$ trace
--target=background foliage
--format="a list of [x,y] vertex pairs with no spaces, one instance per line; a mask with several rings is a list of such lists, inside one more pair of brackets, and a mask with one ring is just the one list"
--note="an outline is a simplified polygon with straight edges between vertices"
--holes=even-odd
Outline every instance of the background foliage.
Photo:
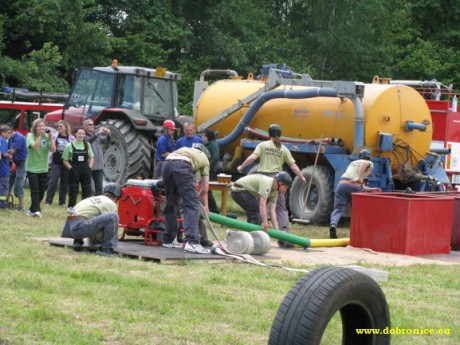
[[370,81],[375,74],[396,79],[438,80],[446,84],[459,85],[460,37],[460,0],[230,0],[127,0],[114,2],[109,0],[16,0],[3,3],[0,9],[0,86],[26,87],[37,91],[68,92],[74,68],[110,65],[112,58],[117,58],[121,64],[151,67],[164,66],[183,75],[180,90],[182,109],[189,108],[192,97],[193,82],[203,70],[210,68],[233,69],[244,75],[250,72],[257,73],[259,66],[265,63],[286,63],[296,72],[309,74],[316,79]]

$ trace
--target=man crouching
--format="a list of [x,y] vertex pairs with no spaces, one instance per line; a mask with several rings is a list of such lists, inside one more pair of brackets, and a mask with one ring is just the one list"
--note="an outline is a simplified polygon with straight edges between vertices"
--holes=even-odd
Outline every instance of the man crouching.
[[84,238],[90,238],[93,244],[98,241],[101,245],[95,253],[103,256],[117,256],[112,249],[118,245],[118,232],[119,218],[116,204],[122,195],[122,189],[118,184],[110,183],[105,186],[103,190],[103,195],[90,197],[83,200],[73,207],[68,210],[69,213],[63,229],[61,237],[74,239],[73,249],[77,251],[82,251]]

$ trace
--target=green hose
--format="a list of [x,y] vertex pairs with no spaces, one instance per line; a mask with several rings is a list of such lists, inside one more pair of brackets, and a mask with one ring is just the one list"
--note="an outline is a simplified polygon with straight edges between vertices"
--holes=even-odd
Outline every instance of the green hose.
[[[263,228],[260,225],[252,224],[234,219],[230,218],[214,213],[210,213],[209,216],[210,221],[232,228],[241,230],[249,232],[254,231],[259,231]],[[301,237],[285,232],[269,228],[267,234],[272,238],[288,242],[294,244],[296,244],[306,249],[306,248],[310,247],[310,240],[306,238]]]

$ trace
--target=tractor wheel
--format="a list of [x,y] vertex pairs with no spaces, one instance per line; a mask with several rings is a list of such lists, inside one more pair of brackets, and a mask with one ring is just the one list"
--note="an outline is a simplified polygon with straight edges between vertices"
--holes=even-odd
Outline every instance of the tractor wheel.
[[[334,184],[332,171],[327,166],[317,165],[312,178],[313,166],[309,166],[301,171],[308,183],[304,185],[298,178],[295,178],[289,194],[289,206],[293,218],[308,220],[313,224],[317,224],[321,225],[328,224],[330,216],[332,212],[334,203]],[[313,178],[307,203],[305,205],[305,198],[307,193],[309,181]]]
[[[273,322],[269,338],[269,345],[289,345],[304,344],[317,345],[323,343],[330,343],[330,339],[322,339],[329,322],[339,311],[342,325],[342,345],[385,345],[390,344],[391,338],[389,334],[384,334],[391,326],[391,321],[388,305],[384,293],[376,282],[368,276],[352,269],[337,267],[326,267],[310,272],[300,279],[291,289],[285,297],[280,306]],[[370,329],[383,334],[358,334],[360,329]]]
[[125,183],[130,178],[135,178],[141,174],[146,179],[149,175],[151,151],[147,138],[142,134],[137,132],[128,120],[124,119],[120,120],[108,120],[105,126],[109,128],[111,132],[110,142],[104,150],[104,178],[105,182],[113,182],[121,184]]

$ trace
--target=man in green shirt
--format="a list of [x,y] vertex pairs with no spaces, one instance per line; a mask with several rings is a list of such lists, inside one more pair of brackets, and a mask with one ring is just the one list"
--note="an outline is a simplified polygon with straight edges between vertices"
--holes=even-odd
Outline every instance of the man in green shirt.
[[279,193],[285,193],[292,184],[292,179],[287,172],[282,171],[272,177],[256,174],[248,175],[237,180],[234,184],[231,190],[231,194],[236,203],[242,207],[246,214],[248,223],[262,225],[262,230],[266,232],[270,226],[268,221],[267,210],[267,203],[274,228],[279,230],[279,226],[276,211],[276,204]]

